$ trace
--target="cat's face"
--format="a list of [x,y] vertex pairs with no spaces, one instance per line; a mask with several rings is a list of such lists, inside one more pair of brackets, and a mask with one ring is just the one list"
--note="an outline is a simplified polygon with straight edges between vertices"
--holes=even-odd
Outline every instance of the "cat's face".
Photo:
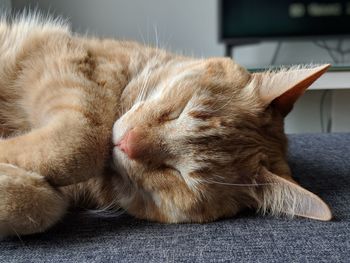
[[257,87],[265,81],[259,75],[254,76],[229,59],[211,59],[207,60],[183,60],[167,63],[163,66],[147,69],[130,83],[122,99],[127,110],[115,123],[113,129],[113,157],[115,165],[124,180],[127,195],[120,199],[121,206],[137,217],[164,222],[204,222],[235,214],[244,207],[263,207],[264,186],[269,184],[260,174],[265,167],[272,172],[288,178],[290,174],[285,155],[286,149],[286,140],[283,131],[283,115],[263,99]]

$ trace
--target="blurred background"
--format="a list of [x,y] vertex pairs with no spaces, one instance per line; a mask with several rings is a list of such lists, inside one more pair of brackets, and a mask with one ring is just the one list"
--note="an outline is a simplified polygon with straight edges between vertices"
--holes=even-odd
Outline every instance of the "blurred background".
[[286,133],[325,132],[350,132],[350,124],[350,1],[301,0],[297,1],[287,0],[230,0],[102,0],[0,0],[0,10],[10,10],[15,13],[25,9],[37,9],[43,12],[66,17],[70,21],[73,31],[97,36],[133,40],[161,47],[176,52],[196,57],[231,56],[239,63],[245,66],[251,71],[283,65],[306,63],[330,63],[334,65],[330,71],[313,85],[297,103],[292,113],[286,119]]

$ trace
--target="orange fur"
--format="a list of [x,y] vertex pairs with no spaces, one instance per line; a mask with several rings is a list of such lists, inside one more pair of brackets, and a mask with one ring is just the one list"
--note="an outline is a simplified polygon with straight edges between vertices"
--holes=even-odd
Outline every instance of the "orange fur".
[[[293,182],[286,158],[287,141],[283,131],[283,112],[271,102],[287,90],[272,97],[262,93],[268,90],[266,77],[275,87],[274,72],[254,76],[228,58],[197,59],[182,57],[135,43],[105,39],[87,38],[72,34],[64,25],[58,22],[42,21],[35,15],[31,18],[21,18],[12,23],[3,21],[0,25],[0,130],[3,137],[0,142],[0,235],[34,233],[43,231],[59,220],[68,206],[79,204],[102,209],[120,207],[136,217],[163,222],[206,222],[233,215],[246,207],[279,213],[296,214],[328,221],[327,206],[321,206],[317,215],[309,214],[314,210],[303,207],[296,211],[284,209],[290,198],[301,199],[313,207],[321,202],[299,186],[275,178],[283,177]],[[296,76],[291,83],[296,87],[300,81]],[[284,196],[282,189],[288,189],[289,196]],[[121,142],[130,148],[120,149]]]

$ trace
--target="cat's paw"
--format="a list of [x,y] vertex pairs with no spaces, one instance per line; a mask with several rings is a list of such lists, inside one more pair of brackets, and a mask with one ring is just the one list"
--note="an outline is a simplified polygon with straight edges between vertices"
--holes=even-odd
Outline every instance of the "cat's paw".
[[5,164],[0,164],[0,239],[10,235],[22,235],[36,233],[44,231],[58,221],[66,211],[67,203],[60,193],[49,185],[45,179],[38,174],[26,171],[13,165]]

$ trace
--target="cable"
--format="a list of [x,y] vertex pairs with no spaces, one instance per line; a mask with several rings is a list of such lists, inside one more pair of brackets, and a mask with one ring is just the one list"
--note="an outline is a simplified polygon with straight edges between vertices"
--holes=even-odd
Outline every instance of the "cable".
[[[324,43],[319,43],[316,41],[312,42],[317,46],[323,49],[325,49],[333,61],[333,62],[338,63],[339,63],[339,61],[337,57],[332,53],[334,50],[334,48],[328,46],[326,42],[325,41],[321,41]],[[337,53],[337,50],[336,51]]]
[[[329,90],[325,90],[325,92],[324,90],[321,96],[320,103],[320,118],[321,130],[323,134],[325,132],[324,121],[324,105],[326,97],[329,92]],[[328,126],[327,129],[328,131]]]
[[[337,42],[335,47],[329,46],[325,40],[321,42],[314,41],[313,43],[317,46],[321,48],[326,50],[331,58],[335,64],[344,63],[345,63],[347,54],[350,54],[350,50],[349,48],[347,49],[343,48],[344,39],[338,39],[338,42]],[[327,122],[326,126],[325,128],[324,117],[324,106],[326,97],[329,92],[332,92],[329,90],[325,90],[321,96],[320,105],[320,117],[321,131],[324,132],[331,132],[332,128],[332,117],[328,115]]]
[[[317,41],[313,41],[314,44],[319,47],[326,50],[332,59],[334,63],[338,64],[339,63],[344,63],[345,61],[346,55],[350,54],[350,49],[344,49],[343,47],[343,43],[344,39],[338,39],[338,41],[336,47],[333,47],[329,46],[325,40],[322,40],[321,43]],[[337,57],[337,55],[340,55],[340,58]],[[333,53],[335,52],[336,54]]]
[[277,45],[271,60],[270,65],[274,65],[276,63],[278,55],[282,45],[282,41],[278,41],[277,44]]

